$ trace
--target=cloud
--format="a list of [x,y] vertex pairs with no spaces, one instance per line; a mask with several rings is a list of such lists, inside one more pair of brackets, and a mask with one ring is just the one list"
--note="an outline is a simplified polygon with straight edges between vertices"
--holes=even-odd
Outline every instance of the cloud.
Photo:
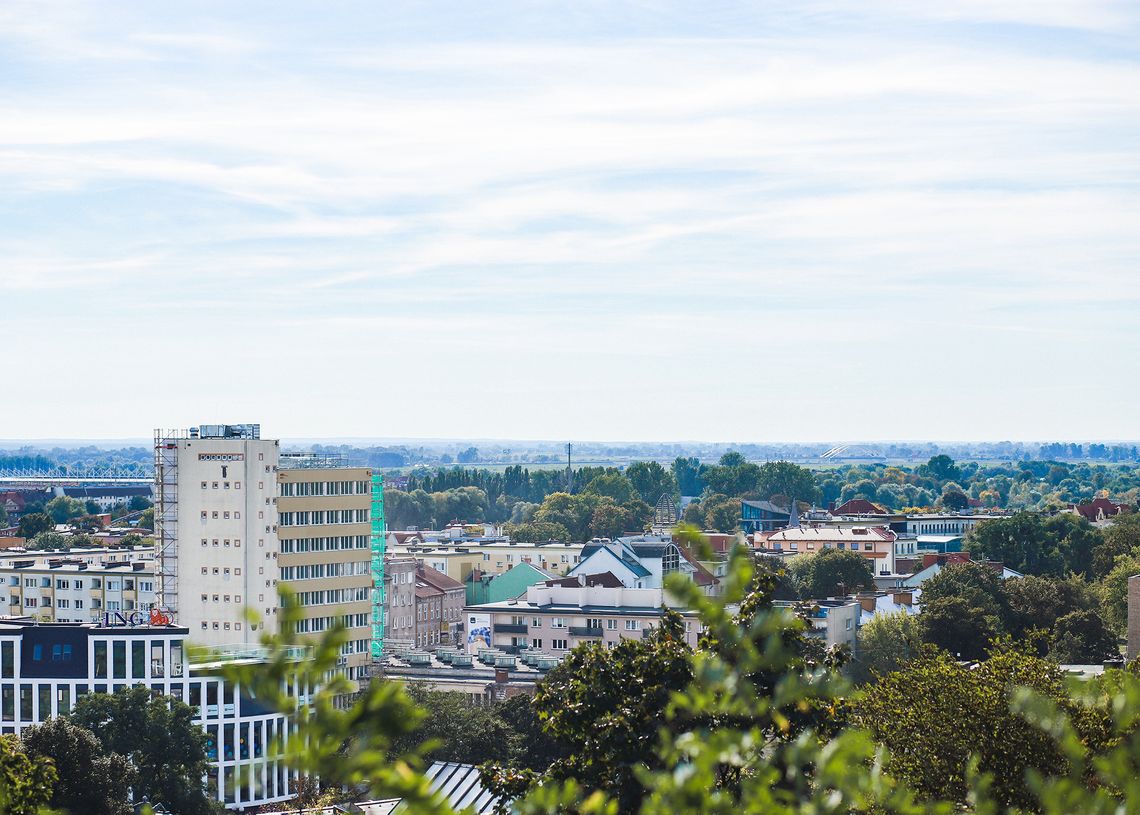
[[[553,354],[570,381],[633,390],[655,386],[669,359],[692,366],[669,379],[741,389],[746,399],[768,399],[766,377],[740,376],[739,370],[775,365],[783,381],[826,367],[843,350],[867,355],[850,367],[868,383],[893,364],[925,366],[963,333],[990,358],[1024,360],[1029,336],[1044,357],[1067,358],[1081,336],[1104,338],[1103,312],[1140,301],[1136,276],[1140,105],[1135,8],[1112,2],[914,4],[882,0],[858,7],[824,2],[749,5],[587,4],[559,18],[543,7],[459,8],[450,19],[398,2],[379,16],[365,5],[347,4],[335,14],[289,3],[267,18],[255,7],[216,6],[193,19],[175,10],[128,3],[106,18],[66,3],[0,9],[0,283],[20,321],[88,320],[92,309],[129,309],[133,321],[162,324],[169,356],[199,353],[204,329],[257,349],[268,335],[321,348],[329,332],[353,350],[320,363],[330,376],[350,379],[363,364],[360,347],[423,349],[448,376],[479,375],[504,355],[530,366]],[[879,428],[846,435],[923,436],[921,415],[893,428],[868,408],[856,417]],[[283,384],[271,380],[234,384],[246,399],[282,400]],[[679,408],[656,419],[662,435],[689,436],[689,412]],[[743,438],[751,420],[733,407],[725,412],[725,434]],[[845,435],[803,425],[793,409],[776,407],[800,436]],[[1028,393],[1040,371],[1025,362],[1007,380]],[[573,417],[552,401],[526,405],[555,424]],[[420,377],[411,362],[388,360],[392,377]],[[1121,325],[1116,345],[1136,347],[1138,329]],[[1015,398],[998,420],[1016,423]],[[538,373],[546,393],[568,395]],[[204,373],[184,387],[212,387]],[[585,435],[614,437],[602,423]],[[505,423],[482,434],[513,435]]]

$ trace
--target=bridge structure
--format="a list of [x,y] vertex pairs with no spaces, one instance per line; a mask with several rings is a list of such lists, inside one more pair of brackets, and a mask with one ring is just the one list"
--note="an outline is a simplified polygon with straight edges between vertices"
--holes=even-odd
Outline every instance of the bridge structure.
[[137,468],[120,468],[116,467],[88,468],[57,467],[48,469],[28,469],[0,468],[0,487],[12,488],[41,488],[70,486],[115,485],[133,485],[152,484],[154,480],[153,474],[148,470],[144,470],[140,473]]

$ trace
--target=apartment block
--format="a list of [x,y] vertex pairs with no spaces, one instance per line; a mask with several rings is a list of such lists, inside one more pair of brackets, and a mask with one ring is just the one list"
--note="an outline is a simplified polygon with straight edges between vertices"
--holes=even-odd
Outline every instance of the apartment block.
[[0,584],[7,588],[8,598],[6,606],[8,615],[30,617],[40,622],[85,622],[101,620],[106,614],[148,613],[155,602],[156,579],[153,559],[140,557],[136,560],[119,560],[111,562],[93,563],[63,555],[35,557],[29,553],[22,558],[6,558],[0,562]]
[[416,558],[406,555],[387,555],[384,560],[385,598],[385,646],[397,646],[410,647],[415,644],[417,639],[416,598]]
[[[317,635],[341,622],[346,626],[348,639],[344,646],[343,660],[348,678],[355,679],[370,659],[372,592],[370,529],[371,470],[366,468],[287,468],[289,462],[286,456],[277,475],[277,536],[280,547],[278,562],[281,580],[295,591],[301,607],[298,633]],[[276,600],[276,594],[266,596]]]

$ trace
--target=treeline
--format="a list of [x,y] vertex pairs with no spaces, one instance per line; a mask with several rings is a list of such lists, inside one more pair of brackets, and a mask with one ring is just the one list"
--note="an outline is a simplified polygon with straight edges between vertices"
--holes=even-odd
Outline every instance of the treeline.
[[[652,509],[664,494],[681,503],[682,495],[692,499],[686,506],[684,519],[704,529],[727,532],[739,528],[740,499],[766,500],[785,507],[793,499],[805,508],[863,498],[889,511],[959,511],[969,508],[1052,512],[1103,494],[1134,507],[1140,497],[1140,467],[1047,461],[1029,461],[1006,465],[983,466],[973,462],[960,464],[941,454],[914,468],[876,464],[851,465],[814,470],[784,461],[757,464],[732,451],[711,465],[690,457],[679,457],[667,468],[656,462],[636,462],[626,467],[582,467],[569,480],[565,471],[510,466],[502,471],[456,467],[412,474],[406,491],[389,491],[387,508],[389,528],[429,528],[455,521],[523,524],[535,519],[551,495],[611,495],[620,506],[633,494]],[[565,525],[575,538],[590,531],[584,506],[574,510],[575,521]],[[645,514],[639,506],[629,508],[631,521]],[[608,484],[600,490],[598,478]]]

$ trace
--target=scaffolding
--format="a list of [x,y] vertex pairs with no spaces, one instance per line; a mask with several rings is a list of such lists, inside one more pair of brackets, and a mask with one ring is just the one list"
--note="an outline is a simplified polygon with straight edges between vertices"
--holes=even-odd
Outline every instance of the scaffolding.
[[370,513],[371,527],[370,545],[371,551],[372,599],[371,622],[371,656],[373,660],[379,660],[383,654],[384,638],[385,589],[384,560],[386,541],[386,528],[384,506],[383,477],[379,470],[373,470],[371,477],[371,509]]
[[158,575],[157,606],[175,613],[178,609],[178,466],[179,440],[188,437],[187,431],[157,429],[154,438],[154,528]]

